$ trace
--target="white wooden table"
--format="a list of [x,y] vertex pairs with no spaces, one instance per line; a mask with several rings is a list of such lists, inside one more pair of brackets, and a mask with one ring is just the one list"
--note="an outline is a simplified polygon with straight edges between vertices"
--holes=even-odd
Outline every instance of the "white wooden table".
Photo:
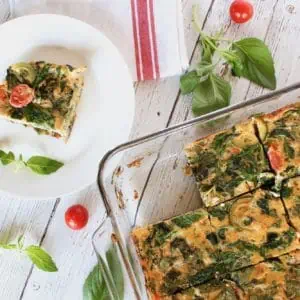
[[[82,299],[82,287],[85,279],[92,268],[96,263],[96,258],[92,248],[91,236],[101,221],[105,210],[95,184],[77,194],[63,198],[46,201],[41,200],[29,202],[18,199],[9,199],[0,196],[0,240],[12,239],[24,233],[26,237],[26,243],[40,244],[52,255],[59,269],[58,273],[47,273],[39,271],[26,259],[5,251],[0,257],[0,300],[24,299],[28,300],[41,299],[64,299],[69,300]],[[183,0],[186,42],[191,63],[196,62],[199,58],[199,53],[195,47],[198,37],[191,25],[191,8],[193,3],[199,3],[201,7],[201,19],[204,31],[209,32],[215,32],[223,28],[227,37],[234,38],[249,36],[255,36],[264,40],[269,46],[275,59],[278,84],[279,88],[300,80],[300,0],[252,0],[255,7],[255,16],[249,23],[238,26],[229,21],[228,10],[229,0]],[[191,98],[181,96],[179,90],[179,76],[155,82],[139,83],[135,85],[136,95],[136,115],[130,139],[149,133],[192,117],[191,112]],[[67,208],[75,203],[81,203],[87,207],[91,215],[87,227],[79,232],[68,229],[64,222],[64,214]],[[232,103],[243,101],[266,91],[251,84],[245,80],[232,79],[233,93]]]

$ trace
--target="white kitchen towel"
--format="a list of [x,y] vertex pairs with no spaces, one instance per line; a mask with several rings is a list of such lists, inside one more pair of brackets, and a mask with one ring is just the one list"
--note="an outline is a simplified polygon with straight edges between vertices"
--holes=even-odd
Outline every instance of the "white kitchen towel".
[[151,80],[179,74],[188,67],[188,62],[184,38],[183,21],[181,0],[15,0],[15,10],[14,14],[16,17],[28,14],[45,13],[51,13],[67,15],[84,21],[92,25],[102,31],[119,49],[131,70],[132,76],[135,81]]

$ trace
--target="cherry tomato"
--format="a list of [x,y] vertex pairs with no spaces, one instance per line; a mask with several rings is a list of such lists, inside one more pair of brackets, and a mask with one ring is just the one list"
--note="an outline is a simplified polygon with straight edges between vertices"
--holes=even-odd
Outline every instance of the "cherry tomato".
[[1,85],[3,86],[0,85],[0,104],[3,103],[7,103],[8,101],[8,94],[6,90],[5,86]]
[[251,3],[245,0],[236,0],[234,1],[233,1],[230,7],[230,15],[232,20],[236,23],[244,23],[248,21],[252,18],[253,14],[253,7]]
[[31,103],[34,98],[34,90],[27,85],[25,84],[21,84],[16,86],[15,86],[12,91],[10,98],[10,102],[11,106],[18,108],[21,108],[26,106],[30,103]]
[[88,222],[89,214],[87,209],[83,206],[78,204],[78,205],[71,206],[65,213],[65,221],[68,226],[69,227],[74,230],[79,230],[86,226],[86,225]]
[[279,150],[278,152],[277,145],[272,145],[269,147],[268,152],[268,156],[270,160],[271,165],[274,170],[279,171],[282,167],[284,163],[284,160]]

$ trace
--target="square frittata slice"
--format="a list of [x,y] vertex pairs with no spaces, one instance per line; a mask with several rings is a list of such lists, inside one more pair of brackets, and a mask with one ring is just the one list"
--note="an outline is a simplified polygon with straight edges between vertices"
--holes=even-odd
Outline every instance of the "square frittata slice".
[[245,295],[241,288],[234,282],[230,280],[212,280],[212,281],[184,290],[171,296],[161,298],[161,300],[196,300],[200,299],[213,300],[244,300],[248,299]]
[[255,133],[254,123],[251,119],[250,121],[236,125],[230,129],[211,135],[196,141],[186,146],[185,150],[189,165],[193,171],[202,199],[207,207],[213,206],[250,191],[258,187],[273,176],[270,172],[270,168],[262,147]]
[[255,118],[260,138],[262,141],[269,159],[272,168],[276,174],[276,185],[279,190],[282,180],[296,175],[300,175],[300,103],[296,103],[282,108],[274,112]]
[[235,281],[239,287],[243,290],[245,295],[245,299],[292,299],[287,297],[286,288],[286,275],[287,275],[285,266],[278,260],[267,260],[269,261],[262,262],[254,266],[248,267],[242,270],[231,273],[231,280]]
[[83,74],[86,68],[75,68],[69,65],[59,65],[41,61],[37,62],[22,62],[10,66],[7,71],[6,81],[0,87],[0,94],[2,95],[0,103],[0,117],[4,118],[12,122],[21,124],[32,127],[40,133],[46,134],[57,137],[61,137],[65,140],[67,140],[71,132],[76,115],[76,109],[80,99],[84,83]]
[[211,241],[212,231],[207,213],[204,209],[201,209],[152,225],[145,227],[137,228],[132,231],[132,236],[146,280],[146,285],[150,298],[157,299],[154,297],[167,296],[175,293],[179,290],[185,289],[193,285],[202,283],[214,277],[214,270],[212,266],[214,263],[216,248],[215,243]]
[[292,225],[295,227],[298,232],[300,232],[300,177],[296,177],[286,181],[283,185],[283,187],[281,191],[281,196],[282,198],[288,214],[289,219]]
[[217,240],[220,253],[216,260],[223,263],[223,273],[240,269],[247,266],[256,264],[270,257],[276,257],[300,247],[299,235],[287,222],[283,205],[280,198],[276,198],[270,193],[261,189],[252,192],[209,209],[211,223],[217,236]]

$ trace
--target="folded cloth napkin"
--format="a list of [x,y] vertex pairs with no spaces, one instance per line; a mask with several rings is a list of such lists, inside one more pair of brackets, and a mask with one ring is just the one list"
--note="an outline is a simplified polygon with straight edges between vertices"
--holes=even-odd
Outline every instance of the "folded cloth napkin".
[[132,76],[135,81],[151,80],[170,76],[181,73],[188,66],[188,62],[184,38],[182,9],[181,4],[181,0],[15,0],[15,10],[14,14],[16,17],[28,14],[45,13],[53,13],[67,15],[81,20],[92,25],[102,31],[119,49],[131,70]]

